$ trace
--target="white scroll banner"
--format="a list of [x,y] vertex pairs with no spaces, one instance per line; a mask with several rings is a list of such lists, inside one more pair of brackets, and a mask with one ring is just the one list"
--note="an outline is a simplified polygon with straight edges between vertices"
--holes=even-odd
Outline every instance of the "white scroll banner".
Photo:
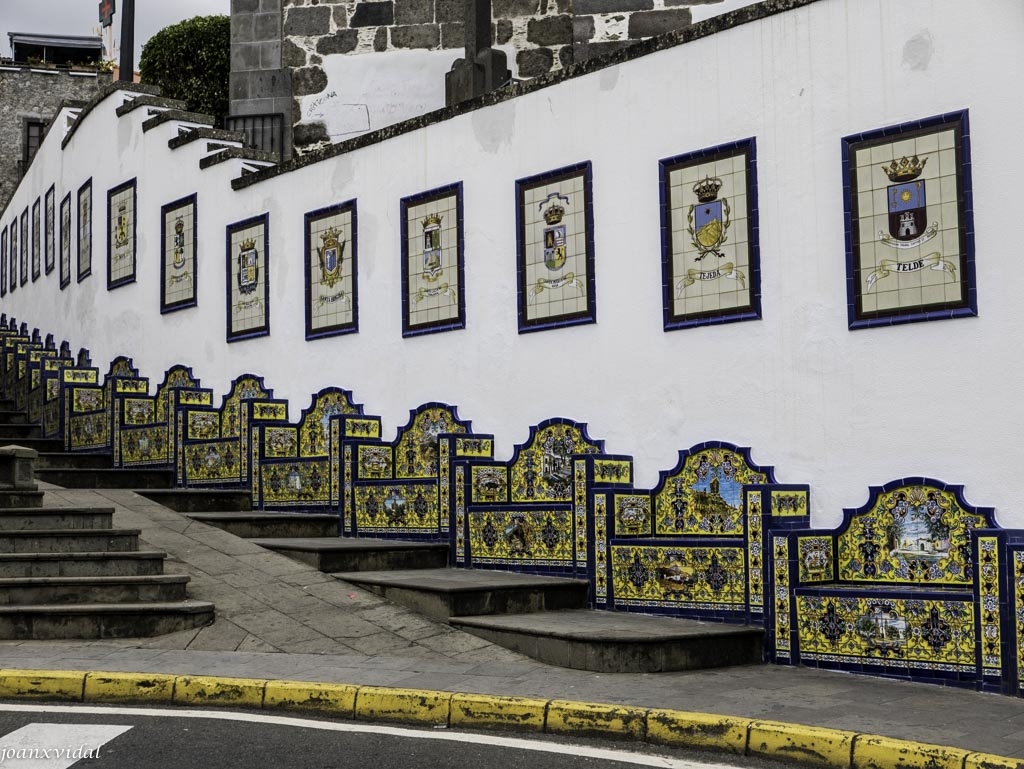
[[866,291],[871,291],[875,283],[893,273],[909,273],[927,269],[946,272],[950,275],[952,279],[956,281],[956,266],[951,262],[943,258],[939,252],[934,252],[922,258],[906,262],[884,259],[880,262],[878,267],[866,278]]

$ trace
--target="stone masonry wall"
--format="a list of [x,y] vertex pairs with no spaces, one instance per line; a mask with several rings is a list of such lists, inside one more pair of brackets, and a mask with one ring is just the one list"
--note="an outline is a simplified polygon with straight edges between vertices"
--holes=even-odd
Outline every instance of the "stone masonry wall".
[[65,69],[48,69],[3,63],[0,67],[0,94],[3,102],[0,111],[0,210],[4,209],[20,180],[19,163],[22,159],[25,139],[25,122],[30,119],[50,122],[63,101],[89,101],[100,88],[110,82],[111,74],[92,71],[72,71]]

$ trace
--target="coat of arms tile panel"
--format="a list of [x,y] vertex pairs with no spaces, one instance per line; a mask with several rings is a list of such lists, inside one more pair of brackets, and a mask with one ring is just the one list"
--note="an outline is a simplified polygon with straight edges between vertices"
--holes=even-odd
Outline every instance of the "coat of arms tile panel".
[[71,193],[69,192],[62,200],[60,206],[60,235],[59,282],[61,290],[65,289],[71,282],[71,253],[72,231],[72,212]]
[[196,284],[197,266],[197,196],[193,194],[163,206],[161,210],[161,312],[169,312],[195,306],[197,302]]
[[56,197],[55,186],[51,185],[45,195],[44,201],[44,268],[47,276],[55,270],[55,213]]
[[77,225],[78,229],[77,246],[77,279],[79,283],[90,275],[92,270],[92,216],[93,212],[92,197],[92,180],[91,178],[79,188],[77,195]]
[[5,225],[0,231],[0,297],[5,296],[8,291],[7,279],[8,269],[8,230]]
[[41,246],[42,242],[41,233],[41,202],[38,198],[32,205],[32,232],[31,255],[31,274],[33,283],[41,277]]
[[270,334],[268,271],[267,267],[269,239],[268,228],[269,214],[262,215],[227,226],[227,341],[231,342],[253,337]]
[[133,179],[110,190],[107,197],[107,288],[111,289],[134,281],[136,274],[136,180]]
[[305,214],[306,339],[358,331],[357,272],[357,225],[355,200],[349,202]]

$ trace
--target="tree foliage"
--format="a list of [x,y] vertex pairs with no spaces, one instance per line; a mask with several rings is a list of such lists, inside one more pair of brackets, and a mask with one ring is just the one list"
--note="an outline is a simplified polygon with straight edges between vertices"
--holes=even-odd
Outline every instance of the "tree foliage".
[[143,47],[140,62],[141,82],[159,86],[164,96],[185,101],[189,110],[210,114],[221,124],[229,109],[230,41],[230,17],[221,15],[195,17],[167,27],[157,33]]

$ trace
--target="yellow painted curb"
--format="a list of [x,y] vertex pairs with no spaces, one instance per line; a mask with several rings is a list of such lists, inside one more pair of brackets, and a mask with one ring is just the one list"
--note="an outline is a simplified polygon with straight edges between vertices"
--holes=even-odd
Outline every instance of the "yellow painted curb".
[[547,700],[479,694],[460,694],[452,695],[450,707],[450,725],[483,728],[508,728],[520,730],[543,732],[545,723]]
[[354,717],[356,694],[359,690],[359,686],[340,684],[323,684],[312,682],[280,681],[267,681],[263,702],[263,709],[310,710],[334,714],[350,719]]
[[0,671],[0,698],[33,698],[82,701],[85,673],[71,671],[25,670],[12,669]]
[[172,702],[176,677],[171,675],[128,673],[113,673],[91,672],[85,676],[84,700],[89,702],[102,701],[115,701]]
[[1009,758],[983,753],[972,753],[965,759],[964,769],[1024,769],[1024,760],[1020,759]]
[[647,715],[647,741],[651,743],[690,748],[718,750],[741,755],[745,753],[747,746],[748,728],[752,721],[748,719],[666,709],[649,709]]
[[548,733],[597,734],[640,740],[645,739],[647,710],[641,708],[625,706],[554,700],[549,703],[546,727]]
[[879,736],[858,735],[854,745],[852,769],[961,769],[970,751],[954,748],[950,748]]
[[850,766],[851,749],[856,733],[840,730],[768,721],[752,721],[749,726],[748,741],[748,754],[769,757],[776,759],[789,759],[820,766],[845,768]]
[[356,696],[355,717],[360,719],[369,720],[379,719],[447,724],[452,693],[426,690],[378,687],[360,687]]
[[210,676],[178,676],[175,681],[173,704],[208,705],[262,708],[263,694],[267,681],[260,679],[237,678]]

